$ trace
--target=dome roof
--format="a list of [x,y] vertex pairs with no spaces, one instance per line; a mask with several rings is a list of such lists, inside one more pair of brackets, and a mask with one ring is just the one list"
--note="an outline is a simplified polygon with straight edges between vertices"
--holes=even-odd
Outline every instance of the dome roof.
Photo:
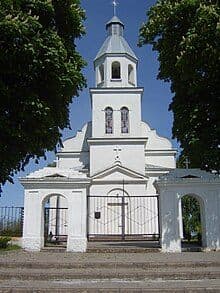
[[107,38],[100,49],[95,59],[95,60],[106,54],[126,54],[132,57],[136,60],[138,59],[130,47],[127,42],[122,36],[112,35]]
[[106,23],[106,28],[110,25],[114,23],[115,25],[115,23],[120,24],[124,27],[124,25],[122,21],[116,16],[113,16],[111,20],[110,21]]
[[[96,57],[95,60],[99,59],[102,56],[106,54],[126,54],[130,56],[134,59],[137,60],[137,58],[135,54],[125,39],[124,40],[123,33],[124,25],[121,21],[117,16],[113,16],[113,17],[106,25],[106,29],[109,30],[109,35],[106,40],[105,40]],[[115,31],[113,27],[114,26],[115,26],[116,25]]]

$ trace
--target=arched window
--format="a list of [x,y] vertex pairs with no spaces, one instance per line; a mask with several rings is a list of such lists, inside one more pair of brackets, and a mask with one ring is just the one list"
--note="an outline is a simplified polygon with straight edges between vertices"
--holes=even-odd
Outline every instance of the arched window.
[[134,69],[132,65],[130,63],[128,66],[128,82],[132,84],[134,84]]
[[103,82],[104,80],[104,66],[102,63],[99,67],[99,82]]
[[113,109],[111,107],[107,107],[105,110],[105,133],[108,134],[112,134],[113,132]]
[[124,107],[122,108],[121,109],[121,133],[129,133],[129,112],[128,108]]
[[116,61],[112,63],[112,79],[120,79],[121,77],[120,63]]

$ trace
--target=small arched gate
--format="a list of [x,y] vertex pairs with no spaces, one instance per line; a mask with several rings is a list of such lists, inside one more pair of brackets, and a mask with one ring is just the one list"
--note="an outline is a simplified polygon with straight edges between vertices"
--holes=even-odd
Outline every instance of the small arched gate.
[[45,246],[52,245],[60,245],[58,244],[66,245],[67,241],[68,229],[68,210],[67,205],[64,198],[62,196],[58,195],[53,195],[51,196],[50,196],[45,204],[44,209],[44,232]]

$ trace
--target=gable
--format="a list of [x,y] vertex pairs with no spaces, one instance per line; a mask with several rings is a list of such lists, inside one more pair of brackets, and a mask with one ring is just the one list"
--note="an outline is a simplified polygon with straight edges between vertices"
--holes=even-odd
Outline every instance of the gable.
[[60,174],[56,173],[54,174],[53,174],[45,176],[45,177],[50,178],[64,177],[66,177]]
[[113,172],[109,174],[103,176],[99,176],[99,177],[95,179],[115,180],[121,180],[125,179],[123,180],[137,179],[141,179],[143,178],[139,176],[135,176],[131,174],[127,174],[124,172],[116,171],[114,172]]
[[147,179],[145,176],[137,172],[124,167],[120,165],[116,165],[114,166],[109,168],[105,170],[94,175],[92,178],[93,181],[103,181],[101,180],[108,181],[120,181],[124,180],[131,181],[146,181]]

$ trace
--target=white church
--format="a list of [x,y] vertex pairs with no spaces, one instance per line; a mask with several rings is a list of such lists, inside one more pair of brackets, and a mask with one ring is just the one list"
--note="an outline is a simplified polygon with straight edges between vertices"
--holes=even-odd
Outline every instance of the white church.
[[[182,223],[181,218],[181,197],[187,194],[195,196],[201,204],[201,209],[203,232],[202,239],[204,248],[217,250],[220,246],[220,182],[219,177],[196,169],[176,169],[176,151],[169,140],[161,136],[146,123],[142,121],[141,112],[141,104],[144,88],[138,87],[137,72],[138,59],[123,36],[124,25],[118,17],[114,16],[106,25],[107,37],[97,54],[94,61],[95,73],[95,87],[90,89],[90,94],[92,109],[92,121],[88,122],[75,136],[64,141],[63,146],[56,155],[56,167],[46,167],[30,174],[20,180],[25,189],[23,244],[24,249],[34,251],[40,251],[45,246],[45,236],[67,238],[67,251],[78,252],[86,252],[88,241],[103,240],[121,241],[132,240],[159,240],[163,252],[181,252]],[[208,217],[210,212],[214,213],[214,217]],[[47,220],[47,229],[45,224]]]

